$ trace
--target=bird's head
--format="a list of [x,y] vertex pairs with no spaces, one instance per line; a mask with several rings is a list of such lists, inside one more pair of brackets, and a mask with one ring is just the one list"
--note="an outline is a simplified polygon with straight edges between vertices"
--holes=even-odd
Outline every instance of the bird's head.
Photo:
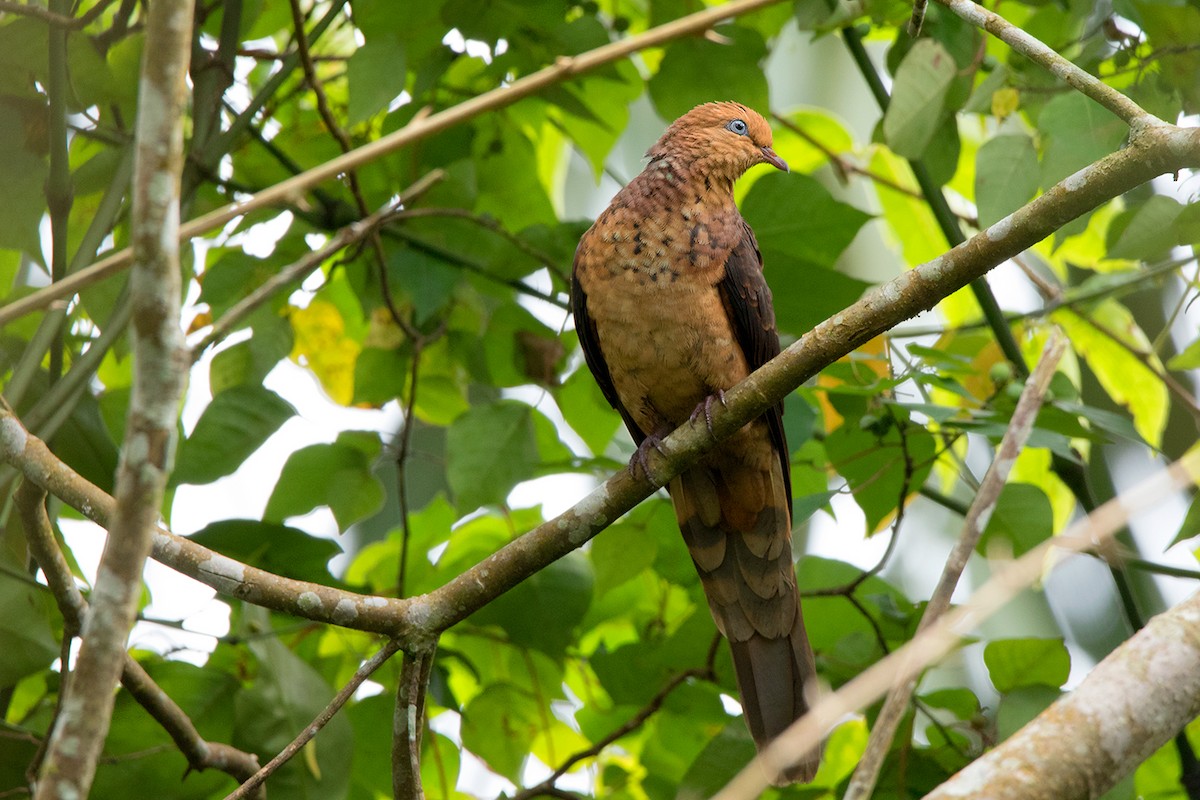
[[786,172],[789,165],[772,150],[772,134],[769,124],[760,114],[742,105],[731,102],[710,102],[696,107],[673,122],[647,154],[653,160],[667,158],[677,163],[686,163],[708,175],[733,182],[755,164],[766,163]]

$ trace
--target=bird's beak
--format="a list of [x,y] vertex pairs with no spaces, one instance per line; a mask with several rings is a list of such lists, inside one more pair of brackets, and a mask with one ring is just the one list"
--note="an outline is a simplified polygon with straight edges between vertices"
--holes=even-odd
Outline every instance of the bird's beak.
[[761,147],[763,160],[784,172],[790,171],[787,163],[768,146]]

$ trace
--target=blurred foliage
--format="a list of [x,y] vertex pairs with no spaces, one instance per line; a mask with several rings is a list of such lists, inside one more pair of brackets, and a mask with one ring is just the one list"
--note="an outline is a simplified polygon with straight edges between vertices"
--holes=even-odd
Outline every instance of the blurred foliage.
[[[529,479],[577,473],[597,479],[625,465],[633,446],[584,368],[564,310],[574,244],[590,221],[577,209],[598,206],[664,124],[700,101],[734,98],[774,117],[777,145],[793,173],[748,176],[738,191],[761,245],[786,341],[856,300],[872,282],[938,256],[948,246],[906,159],[920,160],[968,231],[997,221],[1067,175],[1121,146],[1127,128],[1106,110],[934,4],[919,41],[902,32],[910,6],[891,0],[850,5],[796,0],[640,53],[424,139],[357,172],[206,235],[184,255],[193,340],[265,281],[337,230],[438,169],[444,175],[366,246],[348,248],[242,320],[214,356],[194,367],[192,401],[204,409],[179,445],[174,488],[230,477],[267,482],[261,519],[221,518],[194,535],[205,546],[282,575],[386,595],[430,591],[544,520],[542,507],[510,508],[510,492]],[[583,550],[554,564],[444,635],[433,670],[422,771],[429,798],[489,794],[464,750],[520,790],[580,752],[569,779],[602,797],[641,799],[710,794],[744,764],[754,748],[722,698],[734,694],[732,675],[664,495],[641,504]],[[1191,247],[1200,241],[1200,208],[1143,188],[1070,223],[1021,259],[1043,301],[1011,323],[1020,348],[1033,358],[1053,322],[1065,328],[1072,345],[1029,445],[987,528],[978,559],[1024,553],[1059,529],[1076,502],[1049,465],[1050,455],[1103,470],[1100,446],[1118,442],[1145,457],[1178,455],[1194,438],[1194,381],[1167,378],[1200,368],[1200,341],[1175,346],[1166,330],[1198,291]],[[967,294],[945,300],[924,337],[879,339],[787,399],[798,537],[843,494],[862,510],[861,537],[889,531],[921,491],[957,508],[973,496],[965,454],[1003,436],[1021,386]],[[48,227],[64,227],[76,268],[128,243],[128,156],[135,116],[142,6],[122,1],[67,37],[68,94],[47,98],[47,23],[25,15],[0,16],[0,302],[24,296],[49,280]],[[699,9],[695,1],[304,1],[306,34],[332,122],[357,146],[546,66]],[[183,215],[191,219],[341,153],[300,64],[287,2],[225,0],[198,4]],[[229,599],[232,630],[199,667],[140,651],[137,658],[207,737],[256,752],[264,762],[306,725],[374,647],[366,634],[301,624]],[[121,274],[87,290],[67,312],[61,376],[52,372],[51,315],[31,315],[0,330],[0,381],[17,414],[72,467],[110,492],[132,377]],[[1061,637],[990,640],[982,654],[999,704],[973,683],[922,689],[884,768],[876,797],[919,797],[1044,708],[1067,680],[1071,652]],[[1200,14],[1193,4],[1119,0],[1106,13],[1093,4],[1017,0],[1002,7],[1008,19],[1167,120],[1200,112]],[[6,471],[0,478],[6,526],[0,557],[0,796],[18,797],[58,699],[61,620],[29,570]],[[835,688],[913,636],[924,599],[842,561],[808,556],[797,568],[821,675]],[[377,673],[383,694],[359,697],[269,784],[272,800],[390,798],[389,741],[398,664]],[[772,107],[766,65],[787,63],[791,47],[856,24],[886,68],[894,96],[867,141],[850,131],[835,107]],[[93,796],[223,797],[233,782],[219,773],[190,774],[164,733],[122,691]],[[407,425],[384,433],[347,427],[320,444],[293,444],[286,430],[297,408],[270,374],[287,360],[307,371],[333,404],[366,410],[398,403]],[[816,783],[767,793],[769,797],[837,798],[861,755],[876,708],[832,731]],[[1111,796],[1181,798],[1178,752],[1168,746]],[[69,122],[69,186],[48,184],[52,114]],[[251,458],[269,439],[287,452],[273,489]],[[297,518],[327,507],[343,545],[312,535]],[[876,239],[885,263],[859,264],[851,243]],[[568,194],[608,175],[590,206]],[[1195,504],[1177,538],[1200,534]],[[611,748],[595,744],[643,714]],[[332,575],[328,560],[345,550],[344,570]],[[549,496],[570,483],[534,483]]]

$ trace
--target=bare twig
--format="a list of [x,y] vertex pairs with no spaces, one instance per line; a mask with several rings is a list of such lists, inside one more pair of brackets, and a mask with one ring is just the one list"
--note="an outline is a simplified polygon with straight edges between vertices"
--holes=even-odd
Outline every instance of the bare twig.
[[[316,185],[480,115],[507,106],[544,89],[587,73],[617,61],[633,53],[706,30],[723,20],[737,17],[776,3],[781,0],[733,0],[727,3],[691,14],[625,39],[607,44],[576,56],[562,56],[551,65],[503,86],[426,117],[419,116],[403,128],[266,189],[251,198],[216,209],[181,226],[179,236],[188,239],[219,227],[244,214],[290,200]],[[0,326],[46,305],[53,300],[71,295],[99,280],[123,270],[130,264],[131,252],[123,249],[56,284],[0,308]]]
[[182,395],[187,367],[179,324],[181,285],[178,242],[179,200],[187,66],[190,49],[193,2],[155,3],[149,12],[139,95],[134,176],[132,238],[135,263],[131,281],[134,309],[136,369],[122,458],[118,470],[115,516],[102,558],[75,675],[54,726],[36,798],[87,797],[114,705],[112,689],[122,669],[126,640],[135,616],[144,562],[149,552],[172,456],[178,403]]
[[[843,686],[837,693],[822,698],[815,707],[778,738],[716,795],[713,800],[751,800],[768,786],[770,778],[780,773],[798,753],[807,752],[818,743],[822,734],[845,716],[871,704],[898,682],[911,680],[920,670],[946,656],[962,639],[1042,576],[1046,561],[1056,550],[1065,553],[1085,552],[1110,539],[1134,515],[1149,508],[1166,496],[1200,482],[1200,450],[1196,450],[1100,507],[1059,536],[1053,537],[998,571],[965,605],[950,611],[908,643]],[[1200,655],[1200,647],[1185,647],[1187,668],[1193,670],[1193,679],[1188,682],[1188,703],[1200,703],[1200,666],[1191,665]],[[1122,736],[1112,742],[1125,758],[1128,750],[1144,746],[1139,736],[1128,736],[1124,721],[1118,724]],[[1186,709],[1176,683],[1157,685],[1162,698]],[[1183,634],[1176,632],[1169,652],[1175,652]],[[1060,733],[1061,741],[1071,743],[1073,738]],[[1156,656],[1161,658],[1164,649],[1157,644]]]
[[[188,761],[190,768],[199,771],[212,768],[225,772],[240,782],[247,780],[259,767],[257,757],[226,744],[204,740],[188,716],[153,680],[141,665],[126,652],[121,671],[121,682],[129,693],[165,730]],[[17,492],[17,506],[21,514],[30,551],[40,567],[63,616],[67,640],[79,634],[87,611],[87,604],[75,583],[69,566],[56,541],[43,505],[45,491],[26,480]]]
[[[1052,332],[1045,346],[1041,360],[1026,384],[995,457],[966,515],[960,537],[945,565],[941,578],[928,603],[918,628],[918,633],[928,628],[950,607],[951,597],[993,511],[1010,472],[1033,427],[1049,384],[1065,349],[1066,341],[1056,330]],[[859,800],[871,796],[881,767],[916,685],[918,672],[913,672],[911,678],[892,687],[877,717],[865,752],[852,777],[844,800]]]
[[393,639],[388,641],[372,658],[362,664],[352,677],[314,720],[308,725],[274,758],[260,769],[233,792],[226,796],[225,800],[244,800],[252,795],[264,781],[303,748],[334,717],[357,690],[361,684],[400,649],[399,641]]

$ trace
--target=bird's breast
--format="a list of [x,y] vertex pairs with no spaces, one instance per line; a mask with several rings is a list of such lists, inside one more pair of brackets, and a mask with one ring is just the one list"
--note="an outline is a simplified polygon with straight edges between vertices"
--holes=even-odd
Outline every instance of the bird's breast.
[[652,432],[682,424],[705,397],[731,386],[748,374],[745,359],[727,314],[718,286],[724,275],[724,265],[735,242],[731,231],[718,220],[675,214],[666,219],[659,217],[630,218],[628,226],[597,223],[597,229],[584,239],[577,266],[588,309],[618,396],[644,431]]

